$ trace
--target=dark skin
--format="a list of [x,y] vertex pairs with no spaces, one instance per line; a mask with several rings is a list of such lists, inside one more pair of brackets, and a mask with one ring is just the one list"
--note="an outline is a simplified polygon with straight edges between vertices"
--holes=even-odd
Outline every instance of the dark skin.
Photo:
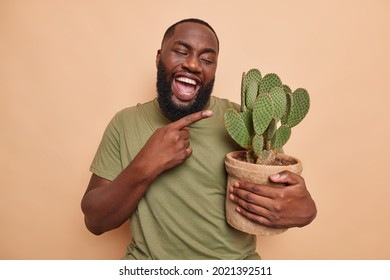
[[270,181],[276,183],[285,185],[281,187],[254,184],[247,182],[238,182],[230,187],[230,199],[237,204],[236,211],[242,215],[255,222],[264,225],[279,228],[301,227],[310,223],[315,217],[317,212],[315,202],[311,197],[306,187],[303,177],[289,171],[284,171],[269,177]]
[[[212,116],[212,111],[205,110],[190,115],[156,130],[130,164],[112,181],[99,177],[93,173],[81,203],[82,210],[85,216],[85,224],[92,233],[98,235],[118,227],[131,217],[139,202],[148,190],[155,179],[164,172],[184,163],[192,155],[189,126],[198,121]],[[300,176],[286,171],[269,179],[285,185],[285,187],[278,188],[244,182],[239,182],[230,188],[230,197],[237,205],[237,211],[242,215],[260,224],[277,227],[300,227],[309,224],[316,215],[316,206],[306,187],[304,179]],[[173,35],[162,42],[161,49],[157,51],[156,66],[162,59],[168,75],[173,78],[183,78],[190,79],[196,82],[195,91],[189,95],[181,93],[175,82],[172,82],[172,100],[179,106],[189,106],[194,99],[200,86],[211,81],[215,76],[218,57],[218,45],[217,40],[213,32],[205,26],[197,23],[186,22],[178,25]]]

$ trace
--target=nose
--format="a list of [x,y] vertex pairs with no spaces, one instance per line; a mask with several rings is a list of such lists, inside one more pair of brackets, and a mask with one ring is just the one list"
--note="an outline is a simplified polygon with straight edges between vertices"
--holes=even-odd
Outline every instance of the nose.
[[200,73],[202,69],[201,66],[199,59],[196,56],[192,55],[190,56],[188,56],[183,62],[182,67],[191,72],[196,73]]

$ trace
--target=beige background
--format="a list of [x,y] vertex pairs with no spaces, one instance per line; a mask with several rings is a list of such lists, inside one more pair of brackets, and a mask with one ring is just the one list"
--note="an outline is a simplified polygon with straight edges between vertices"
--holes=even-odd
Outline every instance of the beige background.
[[96,237],[85,229],[79,203],[90,176],[88,168],[107,123],[118,110],[155,97],[155,57],[163,32],[172,23],[185,17],[199,17],[209,22],[219,34],[221,49],[214,94],[239,102],[240,73],[254,67],[265,73],[276,72],[291,88],[306,87],[311,94],[312,106],[307,118],[294,131],[285,151],[302,159],[307,184],[318,205],[318,217],[309,227],[292,229],[279,236],[260,238],[258,247],[264,259],[390,259],[389,155],[389,123],[390,2],[386,0],[360,1],[259,1],[158,1],[0,0],[0,153],[1,190],[0,201],[0,259],[119,259],[129,239],[127,223],[115,231]]

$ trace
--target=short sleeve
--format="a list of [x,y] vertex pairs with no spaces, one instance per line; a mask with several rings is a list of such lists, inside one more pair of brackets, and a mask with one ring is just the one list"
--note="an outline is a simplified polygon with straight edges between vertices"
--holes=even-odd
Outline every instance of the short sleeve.
[[122,170],[122,165],[120,151],[120,123],[118,119],[118,113],[110,122],[105,130],[97,151],[90,167],[90,171],[99,176],[106,179],[111,180],[111,181],[117,177]]

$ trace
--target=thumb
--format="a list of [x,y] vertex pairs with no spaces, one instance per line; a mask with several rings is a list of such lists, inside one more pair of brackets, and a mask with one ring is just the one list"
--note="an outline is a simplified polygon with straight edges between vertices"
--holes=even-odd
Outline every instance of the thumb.
[[270,181],[274,182],[275,183],[282,183],[290,185],[298,183],[298,178],[296,177],[300,176],[296,174],[289,171],[283,171],[272,175],[269,177]]

